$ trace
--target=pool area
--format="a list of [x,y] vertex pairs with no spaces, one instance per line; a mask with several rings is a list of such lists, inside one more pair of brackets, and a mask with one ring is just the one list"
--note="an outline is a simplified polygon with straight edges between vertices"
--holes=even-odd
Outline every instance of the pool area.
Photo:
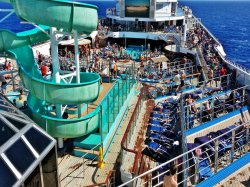
[[144,52],[145,54],[146,49],[145,46],[139,46],[133,45],[129,45],[126,49],[127,54],[130,55],[131,55],[131,56],[133,60],[137,60],[141,58],[140,57]]
[[[146,48],[144,46],[128,45],[128,46],[125,51],[125,48],[123,51],[123,55],[126,55],[124,54],[131,56],[131,59],[134,60],[139,60],[141,55],[145,53],[146,52]],[[121,59],[122,57],[120,51],[118,51],[116,56],[117,56],[118,59]]]

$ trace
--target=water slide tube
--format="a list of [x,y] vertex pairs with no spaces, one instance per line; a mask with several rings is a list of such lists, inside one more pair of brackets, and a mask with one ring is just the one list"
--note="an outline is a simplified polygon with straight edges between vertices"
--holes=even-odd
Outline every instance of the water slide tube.
[[[76,83],[74,78],[71,84],[60,83],[44,80],[38,68],[34,59],[33,52],[30,45],[39,42],[47,40],[48,36],[37,29],[33,29],[33,30],[15,34],[5,30],[0,30],[0,51],[7,51],[16,59],[20,69],[20,76],[25,87],[30,91],[30,95],[28,98],[28,104],[34,115],[34,120],[49,133],[54,137],[71,138],[82,136],[92,132],[99,127],[100,112],[100,107],[83,117],[74,119],[63,119],[57,118],[46,111],[46,104],[61,104],[65,105],[70,104],[75,104],[90,103],[94,101],[98,98],[100,89],[100,77],[98,74],[90,73],[80,73],[80,83]],[[42,23],[49,26],[55,26],[59,29],[62,28],[68,31],[76,30],[84,33],[88,33],[95,29],[97,24],[97,14],[96,7],[88,4],[70,2],[61,0],[28,0],[10,0],[18,16],[27,21],[38,24]],[[83,19],[88,15],[88,20]]]
[[0,0],[0,1],[5,2],[11,3],[14,9],[16,14],[23,20],[27,21],[31,23],[40,24],[52,27],[56,27],[58,30],[62,28],[65,31],[70,32],[73,30],[86,34],[90,34],[94,30],[96,29],[98,21],[97,7],[96,6],[84,3],[64,0]]

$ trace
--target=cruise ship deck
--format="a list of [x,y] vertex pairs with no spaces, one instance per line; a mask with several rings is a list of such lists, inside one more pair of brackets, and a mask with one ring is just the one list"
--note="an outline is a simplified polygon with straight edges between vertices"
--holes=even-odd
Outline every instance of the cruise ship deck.
[[[59,0],[30,1],[6,0],[13,5],[14,10],[5,10],[11,14],[15,11],[22,20],[35,24],[36,28],[25,32],[15,33],[5,30],[0,30],[0,57],[15,62],[20,70],[9,70],[6,63],[0,73],[1,79],[0,118],[3,122],[0,140],[2,140],[0,159],[0,186],[58,186],[165,186],[169,177],[176,176],[176,186],[249,186],[250,150],[249,129],[250,125],[249,100],[249,89],[250,71],[226,60],[222,45],[194,15],[188,7],[178,7],[178,0],[153,0],[143,1],[143,5],[135,1],[120,0],[115,2],[117,7],[108,9],[106,19],[98,19],[97,7],[90,4]],[[30,116],[31,120],[16,108],[18,102],[22,102],[21,110]],[[39,6],[44,8],[44,15],[41,19]],[[171,174],[174,165],[177,169],[176,174]],[[28,133],[32,128],[35,132],[32,136]],[[20,128],[20,122],[26,124]],[[17,143],[23,146],[12,146]],[[1,180],[5,178],[11,178],[11,180]],[[54,15],[53,21],[49,15]],[[10,80],[4,83],[9,76]],[[7,98],[14,104],[10,104]]]

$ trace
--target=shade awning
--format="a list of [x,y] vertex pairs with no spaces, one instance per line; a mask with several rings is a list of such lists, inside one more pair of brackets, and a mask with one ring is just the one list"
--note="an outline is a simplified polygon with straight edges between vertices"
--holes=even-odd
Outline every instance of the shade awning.
[[[58,43],[61,45],[72,45],[73,47],[74,43],[74,39],[69,40],[61,41]],[[91,43],[92,42],[88,39],[78,39],[78,45],[86,45]]]
[[164,55],[160,55],[162,56],[151,58],[151,60],[155,63],[162,62],[166,62],[170,60]]

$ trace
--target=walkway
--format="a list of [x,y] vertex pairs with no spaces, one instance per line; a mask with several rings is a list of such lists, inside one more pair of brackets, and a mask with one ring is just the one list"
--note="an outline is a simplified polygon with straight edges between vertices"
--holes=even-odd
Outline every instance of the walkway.
[[115,169],[116,165],[119,161],[119,157],[121,149],[121,141],[131,116],[134,107],[137,100],[137,95],[131,99],[133,99],[128,107],[127,113],[125,113],[125,117],[122,119],[121,124],[116,131],[118,132],[114,138],[111,144],[110,149],[106,156],[104,160],[105,162],[104,168],[98,170],[97,166],[98,162],[76,157],[68,154],[58,158],[59,170],[59,174],[62,187],[67,186],[71,187],[72,186],[99,186],[107,181],[108,176],[110,175],[110,171],[112,171]]

